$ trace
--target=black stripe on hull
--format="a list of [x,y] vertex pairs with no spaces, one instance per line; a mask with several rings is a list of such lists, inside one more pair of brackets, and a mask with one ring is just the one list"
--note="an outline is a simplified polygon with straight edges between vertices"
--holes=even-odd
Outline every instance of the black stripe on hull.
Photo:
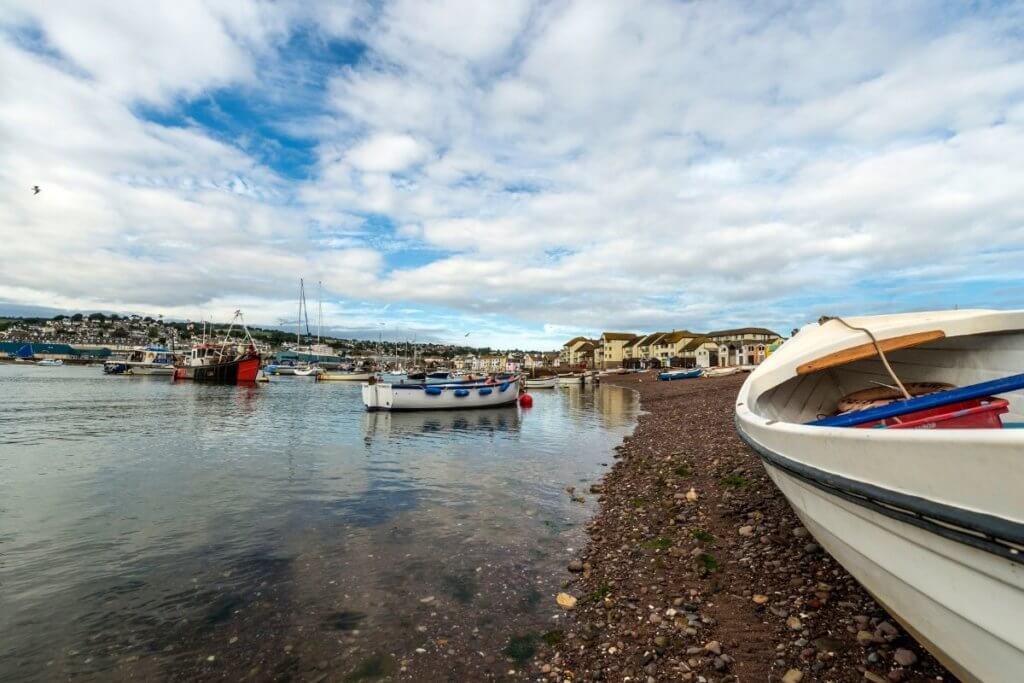
[[737,431],[741,437],[762,459],[765,463],[825,492],[888,517],[922,529],[946,539],[958,542],[996,555],[1019,564],[1024,564],[1024,524],[991,515],[955,507],[855,480],[818,469],[788,458],[765,448],[746,435],[737,421]]

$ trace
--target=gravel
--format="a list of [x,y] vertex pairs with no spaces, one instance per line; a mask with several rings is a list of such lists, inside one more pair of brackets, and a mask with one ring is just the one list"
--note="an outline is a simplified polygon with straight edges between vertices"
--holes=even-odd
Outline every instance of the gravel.
[[593,491],[600,492],[600,509],[588,527],[589,541],[565,577],[564,590],[579,598],[571,611],[559,610],[550,596],[553,611],[560,612],[564,639],[537,652],[531,673],[536,679],[558,681],[761,681],[957,681],[895,624],[894,620],[816,543],[772,484],[756,456],[735,436],[732,404],[745,376],[658,383],[648,374],[614,376],[607,381],[639,391],[644,412],[635,431],[617,450],[615,465]]

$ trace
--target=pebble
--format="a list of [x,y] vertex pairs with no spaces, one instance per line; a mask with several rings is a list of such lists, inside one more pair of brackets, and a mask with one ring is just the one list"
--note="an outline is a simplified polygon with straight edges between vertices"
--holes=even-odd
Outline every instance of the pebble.
[[900,648],[895,651],[893,657],[894,661],[898,664],[905,667],[911,666],[916,663],[918,659],[916,654],[912,651],[908,649]]
[[572,560],[567,567],[570,572],[582,572],[584,569],[583,562],[579,560]]
[[786,625],[790,630],[797,631],[801,630],[803,626],[801,620],[795,616],[791,616],[786,619]]
[[783,677],[782,679],[782,683],[800,683],[803,677],[803,672],[797,669],[789,669]]
[[556,600],[557,604],[564,609],[570,610],[575,608],[578,599],[567,593],[562,592],[557,595]]
[[756,594],[751,598],[755,604],[762,605],[766,604],[769,600],[768,596],[760,594]]
[[739,527],[738,532],[740,536],[748,537],[753,535],[754,530],[753,526],[747,525]]
[[704,650],[707,652],[712,653],[716,655],[720,655],[722,651],[720,641],[712,640],[704,645]]

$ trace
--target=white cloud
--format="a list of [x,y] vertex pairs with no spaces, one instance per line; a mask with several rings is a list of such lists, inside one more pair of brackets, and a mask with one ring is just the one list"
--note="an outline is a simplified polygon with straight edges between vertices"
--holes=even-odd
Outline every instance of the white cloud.
[[[1018,207],[1024,175],[1013,163],[1024,151],[1024,64],[1018,7],[936,9],[930,2],[765,6],[649,0],[635,4],[594,1],[548,3],[391,2],[326,9],[290,3],[153,5],[129,10],[118,4],[44,8],[24,2],[0,22],[0,135],[13,143],[1,148],[0,291],[33,302],[85,300],[110,303],[196,306],[237,296],[275,310],[299,275],[318,276],[336,296],[448,311],[446,324],[478,323],[506,339],[514,326],[533,336],[606,327],[697,327],[742,322],[794,325],[826,305],[879,305],[863,293],[910,276],[937,283],[972,282],[979,271],[1002,283],[1021,280],[1013,255],[1024,251],[1024,213]],[[291,105],[267,114],[275,127],[312,144],[317,158],[306,176],[287,177],[268,167],[239,140],[195,122],[172,128],[139,117],[140,103],[167,109],[220,88]],[[309,67],[323,82],[300,89],[309,102],[293,103],[285,74],[308,70],[279,60],[311,57],[283,49],[312,31],[311,50],[355,39],[363,50],[353,64]],[[28,49],[16,31],[33,25],[65,61]],[[891,307],[945,300],[910,292]],[[26,187],[44,184],[44,194],[32,198]],[[504,327],[486,316],[506,316]]]
[[413,138],[407,135],[382,133],[373,136],[352,148],[346,155],[346,160],[358,170],[372,172],[396,172],[405,170],[424,159],[428,153],[427,149]]

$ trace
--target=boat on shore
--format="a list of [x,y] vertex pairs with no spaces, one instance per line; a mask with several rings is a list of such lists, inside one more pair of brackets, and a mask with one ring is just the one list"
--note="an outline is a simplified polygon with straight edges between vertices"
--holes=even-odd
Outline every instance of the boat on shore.
[[1024,429],[1010,429],[1024,420],[1024,311],[961,310],[825,320],[804,328],[768,357],[746,380],[735,402],[738,433],[760,456],[767,471],[811,533],[910,632],[961,680],[1012,683],[1024,669],[1024,629],[1019,628],[1024,600]]
[[524,386],[529,389],[554,388],[559,385],[559,378],[555,376],[551,376],[547,377],[524,379]]
[[700,378],[703,374],[703,368],[692,368],[692,369],[669,371],[658,373],[658,380],[663,381],[669,381],[689,379]]
[[485,408],[514,405],[518,397],[518,376],[506,380],[469,383],[435,384],[392,384],[380,382],[367,382],[362,385],[362,396],[365,408],[370,411],[381,410],[399,411],[414,410],[439,410]]
[[708,377],[722,377],[734,375],[742,372],[741,368],[737,366],[733,366],[729,367],[713,367],[704,369],[703,376]]

